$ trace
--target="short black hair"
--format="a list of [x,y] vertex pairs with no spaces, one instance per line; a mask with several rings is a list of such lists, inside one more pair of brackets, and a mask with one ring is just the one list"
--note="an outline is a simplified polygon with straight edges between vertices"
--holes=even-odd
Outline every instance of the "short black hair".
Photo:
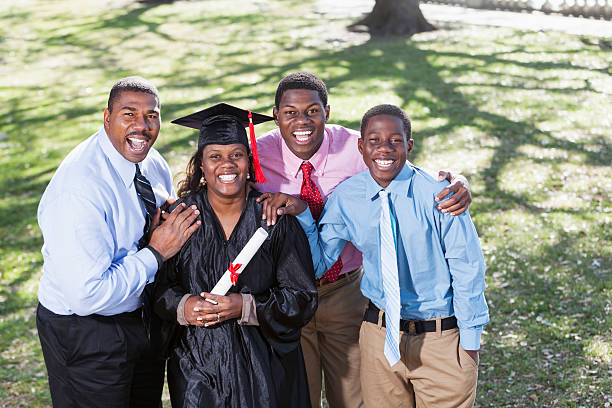
[[324,82],[320,78],[313,74],[305,72],[294,72],[284,77],[279,83],[276,91],[275,100],[275,105],[278,109],[282,97],[285,91],[293,89],[304,89],[317,91],[323,105],[323,106],[327,106],[328,94],[326,86]]
[[157,101],[157,106],[161,109],[161,104],[159,94],[157,88],[149,81],[139,76],[129,76],[121,79],[115,83],[111,89],[108,100],[107,108],[111,113],[113,104],[122,92],[128,91],[133,92],[141,92],[150,94],[156,97]]
[[362,137],[370,119],[375,116],[382,115],[387,115],[394,116],[400,119],[403,123],[405,133],[408,141],[410,140],[412,135],[411,132],[411,121],[405,111],[397,106],[389,104],[382,104],[373,107],[366,112],[363,117],[361,121],[361,125],[360,132]]

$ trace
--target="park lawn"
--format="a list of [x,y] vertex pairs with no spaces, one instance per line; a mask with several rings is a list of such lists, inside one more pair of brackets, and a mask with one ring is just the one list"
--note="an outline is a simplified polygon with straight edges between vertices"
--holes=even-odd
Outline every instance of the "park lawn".
[[[441,25],[439,31],[388,41],[369,40],[368,35],[345,32],[349,17],[322,13],[316,1],[186,1],[150,6],[123,0],[3,1],[0,5],[0,297],[0,407],[45,407],[51,404],[35,325],[36,291],[41,272],[41,235],[35,213],[43,190],[63,157],[78,143],[100,127],[108,90],[119,77],[135,74],[143,75],[160,87],[164,127],[156,145],[179,174],[193,148],[196,134],[168,123],[173,118],[221,101],[265,112],[271,111],[276,84],[284,74],[300,69],[318,73],[330,89],[331,122],[358,128],[361,115],[374,104],[391,103],[404,107],[413,119],[415,149],[410,160],[427,169],[448,169],[465,174],[471,182],[474,201],[470,210],[479,233],[487,264],[487,296],[492,321],[484,330],[477,405],[483,407],[606,407],[612,405],[612,200],[612,116],[611,50],[603,40],[551,32],[533,32],[455,24]],[[261,125],[259,134],[272,126]]]

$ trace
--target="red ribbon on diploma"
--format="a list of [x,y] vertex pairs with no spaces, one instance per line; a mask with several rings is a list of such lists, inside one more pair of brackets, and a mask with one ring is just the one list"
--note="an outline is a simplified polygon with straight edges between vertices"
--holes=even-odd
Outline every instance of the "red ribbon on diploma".
[[243,264],[238,264],[234,265],[230,262],[230,267],[229,265],[228,270],[230,273],[230,279],[233,285],[235,286],[237,282],[238,278],[240,274],[236,272],[238,271],[238,270],[242,265]]

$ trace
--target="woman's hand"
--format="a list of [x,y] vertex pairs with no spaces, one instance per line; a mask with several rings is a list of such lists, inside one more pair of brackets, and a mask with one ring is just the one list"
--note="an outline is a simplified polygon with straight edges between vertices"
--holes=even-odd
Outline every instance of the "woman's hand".
[[267,226],[275,225],[278,216],[285,214],[296,216],[304,211],[307,207],[306,203],[298,198],[284,193],[265,193],[257,198],[257,202],[263,202],[263,206],[262,219],[267,220]]
[[[242,313],[242,298],[241,294],[231,293],[225,296],[213,295],[205,292],[201,292],[200,296],[192,296],[188,298],[185,304],[184,309],[185,318],[189,324],[204,327],[208,327],[227,320],[241,317]],[[205,299],[212,300],[218,304],[214,304]]]
[[213,309],[214,305],[206,301],[204,297],[198,296],[191,296],[186,300],[184,307],[184,314],[185,318],[190,325],[200,326],[204,326],[206,322],[205,320],[207,315],[213,315],[216,320],[216,313]]

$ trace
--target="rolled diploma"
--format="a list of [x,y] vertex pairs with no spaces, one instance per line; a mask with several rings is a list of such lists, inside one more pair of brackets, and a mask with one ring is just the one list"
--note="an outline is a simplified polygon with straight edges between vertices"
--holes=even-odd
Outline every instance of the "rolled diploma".
[[[269,234],[260,226],[249,240],[245,246],[236,257],[232,263],[234,265],[241,264],[241,267],[235,272],[240,275],[244,269],[261,246]],[[231,273],[228,269],[217,283],[210,293],[217,295],[225,295],[232,286],[231,279]]]

